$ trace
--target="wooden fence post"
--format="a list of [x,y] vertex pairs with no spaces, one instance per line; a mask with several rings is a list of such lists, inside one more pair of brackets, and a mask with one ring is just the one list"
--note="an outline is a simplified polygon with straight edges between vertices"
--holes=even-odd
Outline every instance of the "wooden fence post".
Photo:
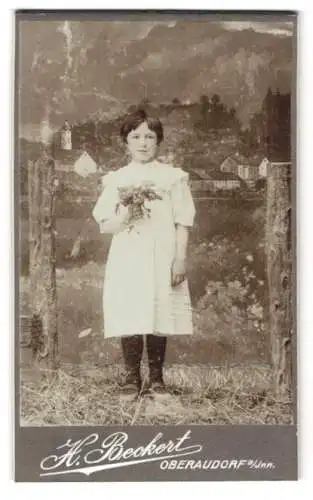
[[44,359],[44,366],[52,373],[57,369],[58,365],[57,303],[56,286],[56,258],[55,235],[55,182],[54,161],[52,155],[52,142],[42,143],[39,159],[35,162],[29,162],[28,183],[29,218],[29,246],[30,250],[29,265],[30,289],[30,305],[31,309],[30,328],[31,337],[30,342],[34,359],[38,362]]
[[269,164],[267,187],[266,228],[266,241],[267,275],[269,295],[269,323],[274,390],[277,396],[291,393],[291,369],[292,312],[291,301],[291,164],[283,162]]

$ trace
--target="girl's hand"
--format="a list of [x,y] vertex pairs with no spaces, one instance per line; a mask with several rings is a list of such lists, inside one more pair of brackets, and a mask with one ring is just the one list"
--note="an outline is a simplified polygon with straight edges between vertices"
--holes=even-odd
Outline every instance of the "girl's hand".
[[181,258],[176,257],[173,262],[172,267],[172,276],[171,283],[173,287],[177,286],[183,282],[185,280],[186,276],[186,260]]
[[131,220],[137,219],[141,219],[143,214],[142,209],[142,205],[133,203],[129,207],[129,215]]
[[125,225],[126,224],[128,224],[132,222],[137,219],[140,219],[142,216],[142,207],[138,205],[132,204],[127,206],[126,212],[124,220]]

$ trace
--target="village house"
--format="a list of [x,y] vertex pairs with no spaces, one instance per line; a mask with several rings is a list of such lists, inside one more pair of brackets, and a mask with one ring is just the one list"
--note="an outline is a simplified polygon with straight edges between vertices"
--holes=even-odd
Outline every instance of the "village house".
[[94,158],[84,149],[72,149],[72,129],[68,121],[66,120],[62,128],[55,136],[55,148],[54,155],[56,172],[62,172],[66,173],[73,172],[84,178],[91,174],[97,173],[99,169],[98,165]]
[[210,171],[211,183],[211,189],[215,191],[222,190],[226,190],[231,191],[239,189],[242,185],[242,182],[236,173],[228,172],[221,172],[217,170],[213,170],[215,171]]
[[231,173],[239,175],[238,174],[238,164],[236,160],[232,157],[230,156],[224,159],[220,167],[220,171],[223,172]]
[[259,172],[259,168],[260,160],[257,158],[253,159],[249,159],[241,157],[238,162],[238,176],[245,182],[248,187],[253,188],[260,176]]
[[246,183],[246,185],[250,187],[254,187],[258,179],[267,177],[267,171],[269,162],[267,158],[259,159],[261,157],[247,158],[237,153],[233,156],[230,156],[224,159],[220,167],[220,171],[226,173],[230,173],[235,174]]
[[190,170],[190,174],[191,188],[192,191],[211,191],[215,192],[219,190],[235,190],[241,188],[241,182],[239,178],[234,174],[229,173],[210,170],[209,174],[206,170],[199,168],[195,168]]
[[269,161],[267,158],[264,158],[261,162],[259,166],[259,173],[260,177],[265,178],[267,177],[268,171],[268,166],[270,162]]
[[74,172],[82,177],[86,177],[91,174],[97,173],[98,169],[98,166],[96,162],[88,152],[84,150],[66,150],[60,149],[55,152],[55,168],[57,172]]
[[67,200],[73,203],[81,203],[95,198],[101,189],[101,178],[103,174],[99,169],[96,161],[89,153],[83,150],[59,150],[55,152],[55,163],[56,185],[58,189],[58,196],[66,196]]

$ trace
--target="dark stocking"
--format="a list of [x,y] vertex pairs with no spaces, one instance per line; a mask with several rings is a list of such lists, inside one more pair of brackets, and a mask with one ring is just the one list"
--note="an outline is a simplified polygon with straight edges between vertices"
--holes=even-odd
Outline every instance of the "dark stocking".
[[163,382],[163,368],[165,357],[167,337],[163,336],[158,336],[150,334],[147,337],[147,350],[149,367],[150,375],[150,382]]
[[135,336],[122,337],[121,340],[124,360],[125,364],[126,372],[126,384],[135,384],[141,386],[140,368],[143,349],[143,335],[133,335]]

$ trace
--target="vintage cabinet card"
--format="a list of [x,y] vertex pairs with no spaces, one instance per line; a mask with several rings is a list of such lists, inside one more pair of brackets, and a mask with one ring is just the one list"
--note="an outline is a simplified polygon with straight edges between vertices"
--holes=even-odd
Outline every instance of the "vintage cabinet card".
[[15,104],[15,208],[16,276],[15,397],[15,481],[172,481],[297,480],[295,263],[296,109],[296,58],[297,14],[293,12],[267,12],[101,11],[17,11],[16,17]]

